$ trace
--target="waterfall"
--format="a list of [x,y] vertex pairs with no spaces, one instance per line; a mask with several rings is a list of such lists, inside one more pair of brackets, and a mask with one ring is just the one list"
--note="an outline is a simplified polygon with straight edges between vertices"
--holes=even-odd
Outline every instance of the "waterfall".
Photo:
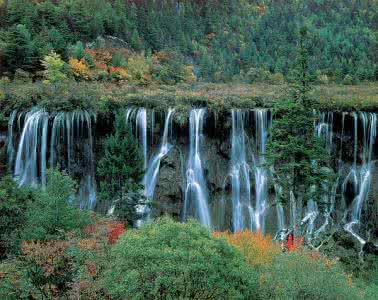
[[144,179],[145,184],[146,182],[145,189],[145,196],[149,199],[153,199],[154,193],[158,178],[160,168],[161,160],[168,154],[172,147],[172,146],[169,142],[169,132],[172,125],[172,119],[174,111],[173,109],[169,109],[166,117],[162,141],[159,152],[154,156],[153,156],[148,165],[148,167]]
[[[151,110],[151,116],[150,123],[148,123],[147,112],[146,108],[128,108],[125,113],[125,123],[132,131],[139,142],[140,147],[142,148],[145,173],[142,183],[144,187],[144,195],[147,199],[152,200],[154,196],[154,193],[158,178],[161,162],[161,161],[168,153],[171,150],[172,146],[169,140],[172,139],[168,133],[172,133],[172,121],[174,110],[169,108],[165,121],[164,131],[162,138],[162,142],[158,153],[150,158],[148,162],[148,138],[150,139],[150,143],[152,146],[154,141],[155,117],[155,112]],[[142,218],[137,222],[140,226],[143,222],[143,219],[150,213],[147,205],[138,205],[137,210],[138,215]],[[148,136],[148,124],[151,124],[151,132]]]
[[301,226],[307,225],[305,236],[306,240],[309,241],[312,239],[312,235],[314,231],[315,227],[315,222],[318,216],[319,212],[316,202],[311,199],[307,202],[307,205],[305,209],[305,215],[303,219],[301,221]]
[[[329,156],[333,154],[334,146],[334,140],[333,142],[334,134],[333,130],[334,124],[334,112],[320,112],[318,123],[315,127],[315,133],[317,137],[323,139],[325,143],[325,148]],[[335,203],[336,191],[338,184],[339,178],[337,178],[334,183],[328,182],[323,182],[322,185],[324,192],[321,196],[322,202],[326,207],[323,213],[324,221],[320,228],[316,230],[315,237],[318,237],[321,232],[324,232],[329,223],[332,222],[331,214],[334,210]],[[314,225],[316,219],[320,214],[317,205],[311,199],[311,203],[308,203],[306,210],[306,215],[302,221],[303,225],[305,220],[309,220],[306,235],[308,242],[312,237],[313,231],[315,230]],[[341,157],[341,152],[338,164],[339,169],[337,172],[338,177],[340,177],[342,168]],[[343,136],[345,115],[343,114],[342,121],[342,134]],[[341,150],[342,148],[342,136],[341,138]]]
[[209,207],[207,201],[207,192],[202,160],[201,159],[201,149],[203,137],[202,135],[204,118],[206,111],[205,109],[193,109],[190,113],[190,149],[186,172],[186,185],[183,216],[185,220],[191,215],[197,218],[202,224],[208,228],[212,228]]
[[147,152],[147,114],[146,109],[142,108],[140,110],[139,108],[136,117],[136,128],[138,128],[137,133],[137,137],[139,137],[140,142],[142,146],[144,161],[144,170],[148,169],[147,168],[147,159],[148,161]]
[[233,228],[234,231],[239,231],[252,226],[250,219],[253,218],[253,209],[251,201],[250,170],[247,160],[246,149],[246,134],[244,128],[244,114],[239,110],[232,110],[232,131],[231,142],[232,146],[231,151],[231,163],[229,175],[231,179],[232,191]]
[[334,116],[333,112],[324,112],[320,113],[320,120],[315,129],[316,136],[325,140],[325,144],[326,150],[328,154],[331,154],[333,149],[333,122]]
[[274,185],[275,193],[276,212],[277,216],[277,232],[282,232],[286,227],[285,222],[285,218],[284,209],[282,203],[281,204],[282,187],[277,184]]
[[[78,158],[75,159],[75,148],[76,144],[85,138],[89,139],[87,143],[83,143],[83,148],[79,150],[84,154],[83,173],[80,182],[79,190],[80,206],[82,208],[93,208],[96,201],[96,193],[95,172],[93,152],[92,119],[95,120],[95,116],[86,111],[75,111],[71,112],[61,112],[56,114],[53,118],[53,122],[50,146],[50,167],[52,168],[63,159],[66,163],[66,168],[69,174],[73,173],[72,163],[78,162]],[[62,158],[61,148],[63,146],[67,147],[66,159]]]
[[[20,185],[40,186],[44,187],[46,183],[47,155],[49,150],[50,158],[49,166],[52,168],[56,166],[58,162],[66,162],[66,170],[72,175],[72,164],[74,161],[74,148],[77,143],[87,136],[88,140],[85,144],[83,165],[85,166],[81,181],[79,194],[80,198],[80,206],[83,208],[93,208],[96,200],[95,170],[94,166],[92,128],[92,115],[87,111],[62,112],[55,115],[51,115],[42,109],[35,108],[25,114],[21,113],[18,118],[18,127],[21,128],[21,119],[24,119],[22,131],[15,160],[14,177]],[[16,113],[10,117],[14,120],[9,122],[9,127],[8,131],[13,135],[15,123]],[[9,149],[8,155],[10,164],[13,162],[12,147],[8,145]],[[67,150],[67,156],[62,158],[60,150],[63,145]],[[52,118],[51,136],[49,140],[49,122]]]
[[[139,140],[139,144],[142,150],[143,156],[144,168],[145,172],[147,169],[148,155],[147,146],[148,148],[147,135],[147,112],[145,108],[128,108],[125,113],[125,123],[131,130],[135,135],[135,137]],[[152,122],[154,126],[155,118],[153,114]],[[154,127],[153,126],[151,130],[153,135]],[[143,182],[143,185],[146,186],[146,182]],[[133,132],[133,126],[135,126],[135,130]]]
[[[268,187],[267,181],[268,181],[267,171],[264,165],[265,160],[266,144],[268,136],[268,131],[271,125],[271,119],[268,118],[268,111],[264,110],[259,110],[253,111],[255,122],[254,126],[255,134],[255,146],[254,151],[248,153],[248,144],[245,129],[245,115],[250,113],[232,109],[231,153],[231,159],[230,170],[228,176],[231,180],[232,195],[231,195],[233,215],[233,231],[239,231],[248,228],[251,230],[260,230],[264,231],[264,221],[265,211],[267,207]],[[251,198],[251,182],[250,174],[252,171],[255,179],[255,204]],[[251,169],[248,157],[251,157],[253,169]]]
[[[377,118],[375,113],[360,112],[360,118],[362,123],[363,133],[363,140],[361,158],[362,164],[358,170],[356,166],[358,144],[355,142],[354,149],[354,161],[352,171],[354,173],[353,177],[355,181],[355,187],[357,191],[357,194],[352,203],[350,221],[344,226],[345,230],[351,233],[361,244],[365,244],[365,240],[353,229],[359,225],[363,206],[366,203],[370,189],[372,172],[373,167],[372,158],[376,134]],[[358,114],[354,113],[355,127],[355,141],[357,140],[357,127],[356,123],[357,115]],[[345,188],[342,192],[346,192]],[[347,178],[348,180],[349,174]]]
[[267,180],[268,180],[267,171],[263,164],[265,163],[266,145],[268,135],[268,131],[271,126],[271,119],[268,119],[268,110],[255,110],[256,134],[256,140],[257,150],[253,160],[254,164],[255,180],[255,190],[256,202],[253,221],[254,221],[254,229],[259,230],[264,230],[265,224],[265,211],[267,207],[267,199],[268,195],[267,187],[268,189]]
[[[226,174],[223,187],[224,193],[219,206],[214,206],[214,216],[210,214],[209,196],[205,177],[204,140],[203,130],[207,109],[192,109],[189,118],[189,149],[187,158],[186,151],[180,152],[182,173],[183,207],[183,219],[196,218],[205,226],[212,229],[225,229],[232,217],[232,231],[238,231],[246,229],[265,231],[265,216],[268,206],[268,179],[269,171],[265,165],[266,146],[273,115],[267,110],[244,111],[235,109],[231,111],[230,152],[230,161],[226,168]],[[318,115],[318,121],[314,121],[314,135],[324,140],[327,153],[335,156],[335,165],[337,169],[335,182],[323,181],[320,203],[310,199],[304,206],[300,196],[296,200],[292,191],[286,212],[279,200],[280,187],[275,186],[276,194],[275,210],[278,232],[290,227],[298,232],[299,224],[304,227],[306,240],[315,239],[335,222],[336,191],[340,191],[341,205],[343,212],[350,194],[351,204],[346,207],[343,222],[344,229],[351,234],[363,244],[365,242],[360,225],[364,207],[367,202],[372,181],[374,148],[377,120],[376,114],[364,112],[358,113],[343,113],[339,116],[331,112],[323,112]],[[13,111],[9,118],[8,125],[7,156],[15,178],[19,185],[46,186],[46,168],[59,166],[75,178],[79,179],[80,208],[94,208],[96,198],[95,167],[94,163],[92,127],[95,118],[91,113],[83,111],[63,112],[51,114],[42,109],[35,108],[30,111],[21,113]],[[172,125],[174,110],[169,108],[164,118],[160,113],[140,108],[130,108],[125,111],[125,122],[136,137],[143,152],[144,166],[146,171],[143,179],[144,189],[144,196],[150,200],[154,199],[163,160],[173,148]],[[146,217],[149,211],[147,206],[140,205],[138,212]],[[341,138],[336,133],[336,121],[341,119]],[[214,117],[215,126],[220,127],[222,118]],[[231,187],[230,194],[226,193],[228,183]],[[161,137],[154,135],[159,127]],[[350,152],[349,165],[346,156]],[[224,163],[218,169],[223,172]],[[223,150],[218,154],[227,156]],[[345,132],[350,132],[351,139]],[[350,150],[347,146],[349,140]]]
[[35,109],[26,114],[24,127],[20,139],[15,164],[14,175],[20,186],[25,185],[29,185],[35,187],[41,182],[45,182],[46,178],[40,178],[39,173],[39,167],[38,162],[41,162],[40,169],[41,167],[41,176],[45,176],[45,169],[43,171],[42,168],[45,168],[47,132],[46,128],[49,117],[48,113],[43,110]]

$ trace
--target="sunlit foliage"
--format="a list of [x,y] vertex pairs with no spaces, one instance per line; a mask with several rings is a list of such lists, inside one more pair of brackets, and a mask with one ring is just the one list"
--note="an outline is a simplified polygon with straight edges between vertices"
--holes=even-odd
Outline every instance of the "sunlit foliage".
[[265,235],[260,231],[256,232],[252,232],[248,230],[237,232],[236,233],[224,232],[216,232],[213,234],[217,237],[222,237],[226,239],[229,243],[237,248],[246,258],[248,263],[253,266],[261,266],[272,263],[274,257],[280,253],[281,253],[281,249],[278,243],[274,241],[270,235]]

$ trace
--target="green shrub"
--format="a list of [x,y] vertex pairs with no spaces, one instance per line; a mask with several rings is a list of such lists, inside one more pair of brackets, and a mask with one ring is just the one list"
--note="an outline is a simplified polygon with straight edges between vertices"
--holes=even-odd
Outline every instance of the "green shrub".
[[256,68],[252,67],[246,72],[245,77],[247,82],[250,83],[269,80],[271,73],[267,70],[264,68]]
[[15,260],[7,261],[0,263],[0,299],[9,300],[32,299],[42,299],[42,296],[37,289],[33,286],[28,277],[27,272],[24,267],[21,261]]
[[88,212],[77,209],[69,203],[74,197],[74,182],[69,176],[61,174],[58,170],[48,170],[47,177],[47,184],[45,189],[39,190],[36,194],[36,198],[34,202],[28,204],[26,212],[26,217],[25,226],[22,232],[22,238],[27,241],[34,240],[45,240],[58,239],[63,237],[65,233],[72,231],[79,230],[90,223],[90,217]]
[[28,206],[33,200],[33,194],[31,190],[26,188],[19,188],[12,178],[11,176],[4,176],[0,182],[0,258],[4,258],[7,254],[14,254],[17,252],[20,240],[19,235],[21,229],[25,222],[27,204]]
[[359,299],[361,296],[349,277],[345,275],[339,265],[333,261],[326,261],[318,257],[311,257],[302,253],[293,253],[289,254],[283,254],[275,258],[272,265],[266,268],[260,275],[260,294],[263,299]]
[[92,53],[86,53],[84,57],[86,63],[91,69],[95,68],[95,61],[92,55],[90,54]]
[[117,53],[117,52],[112,55],[112,66],[115,67],[125,67],[127,65],[127,61],[124,56],[120,53]]
[[62,72],[63,69],[65,64],[61,57],[53,51],[51,51],[50,54],[45,56],[41,62],[42,66],[45,68],[44,75],[46,79],[45,83],[56,83],[66,79],[66,75]]
[[250,299],[256,295],[256,273],[246,265],[245,261],[237,251],[224,240],[215,238],[208,231],[195,221],[190,221],[186,224],[177,223],[167,218],[163,218],[151,224],[143,226],[140,230],[132,230],[123,235],[112,251],[112,262],[104,273],[103,286],[114,299]]
[[272,84],[283,84],[285,81],[284,75],[282,73],[278,72],[278,73],[271,74],[269,77],[269,82]]
[[183,64],[183,58],[175,52],[169,51],[162,51],[153,55],[153,62],[152,75],[154,79],[160,83],[165,84],[173,85],[182,82],[188,82],[188,83],[196,81],[196,77],[193,72],[193,66]]
[[128,72],[131,76],[132,81],[137,82],[143,84],[148,83],[148,76],[150,76],[151,70],[151,63],[150,59],[145,57],[143,54],[139,55],[136,54],[129,57],[127,63],[127,70]]
[[347,74],[344,78],[342,82],[342,83],[346,85],[350,85],[355,83],[354,79],[351,75]]
[[365,300],[375,300],[377,298],[378,292],[378,285],[372,284],[370,285],[368,285],[365,289]]
[[72,45],[71,53],[72,51],[72,55],[75,59],[80,60],[85,57],[85,49],[83,43],[80,41],[78,41],[73,47]]

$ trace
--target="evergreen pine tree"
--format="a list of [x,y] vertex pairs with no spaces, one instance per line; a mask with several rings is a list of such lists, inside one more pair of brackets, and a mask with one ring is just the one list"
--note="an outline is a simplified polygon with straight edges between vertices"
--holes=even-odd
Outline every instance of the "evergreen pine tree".
[[314,135],[314,117],[313,109],[317,109],[316,101],[310,97],[311,83],[308,68],[308,49],[306,48],[307,30],[303,27],[300,32],[300,39],[298,45],[298,52],[294,79],[291,96],[287,100],[276,103],[274,109],[275,117],[272,130],[272,138],[268,145],[268,149],[267,158],[268,164],[273,166],[273,173],[274,183],[282,188],[282,201],[287,203],[292,194],[297,199],[302,199],[305,203],[311,199],[315,201],[320,199],[322,192],[324,192],[324,183],[333,179],[333,172],[330,168],[330,163],[325,151],[322,141]]
[[101,177],[99,198],[101,207],[108,207],[115,204],[115,215],[122,219],[127,220],[132,226],[137,218],[136,207],[139,204],[142,197],[140,193],[142,180],[144,175],[143,168],[143,162],[138,144],[128,129],[126,129],[121,116],[117,116],[116,123],[116,130],[115,134],[108,136],[105,141],[104,150],[104,154],[98,165],[98,175]]
[[8,34],[7,40],[6,42],[7,46],[4,54],[8,67],[13,71],[19,68],[29,69],[36,61],[36,49],[35,49],[31,34],[25,25],[19,24],[13,27]]

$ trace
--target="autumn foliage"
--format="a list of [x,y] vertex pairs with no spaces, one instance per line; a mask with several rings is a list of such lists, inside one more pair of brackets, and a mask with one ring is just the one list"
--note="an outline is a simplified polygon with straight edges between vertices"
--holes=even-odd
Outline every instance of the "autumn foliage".
[[293,239],[287,241],[287,245],[286,245],[288,252],[294,252],[299,250],[303,245],[303,237],[299,236],[297,237],[293,237]]
[[88,68],[83,59],[79,60],[74,58],[70,58],[69,60],[69,64],[73,72],[76,77],[85,79],[89,79],[89,73]]
[[109,225],[108,243],[112,245],[115,244],[121,235],[126,232],[125,225],[121,223],[112,223],[110,224]]
[[245,257],[248,263],[253,266],[260,266],[272,263],[273,258],[281,252],[279,245],[274,241],[270,235],[265,235],[261,232],[252,232],[248,230],[237,232],[236,233],[224,232],[216,232],[213,234],[217,237],[222,237],[226,239],[229,243],[237,248]]
[[57,298],[69,288],[69,284],[72,279],[72,257],[67,252],[70,242],[58,240],[54,240],[50,241],[38,241],[22,242],[22,259],[24,264],[24,268],[28,271],[33,285],[44,295],[48,298]]

